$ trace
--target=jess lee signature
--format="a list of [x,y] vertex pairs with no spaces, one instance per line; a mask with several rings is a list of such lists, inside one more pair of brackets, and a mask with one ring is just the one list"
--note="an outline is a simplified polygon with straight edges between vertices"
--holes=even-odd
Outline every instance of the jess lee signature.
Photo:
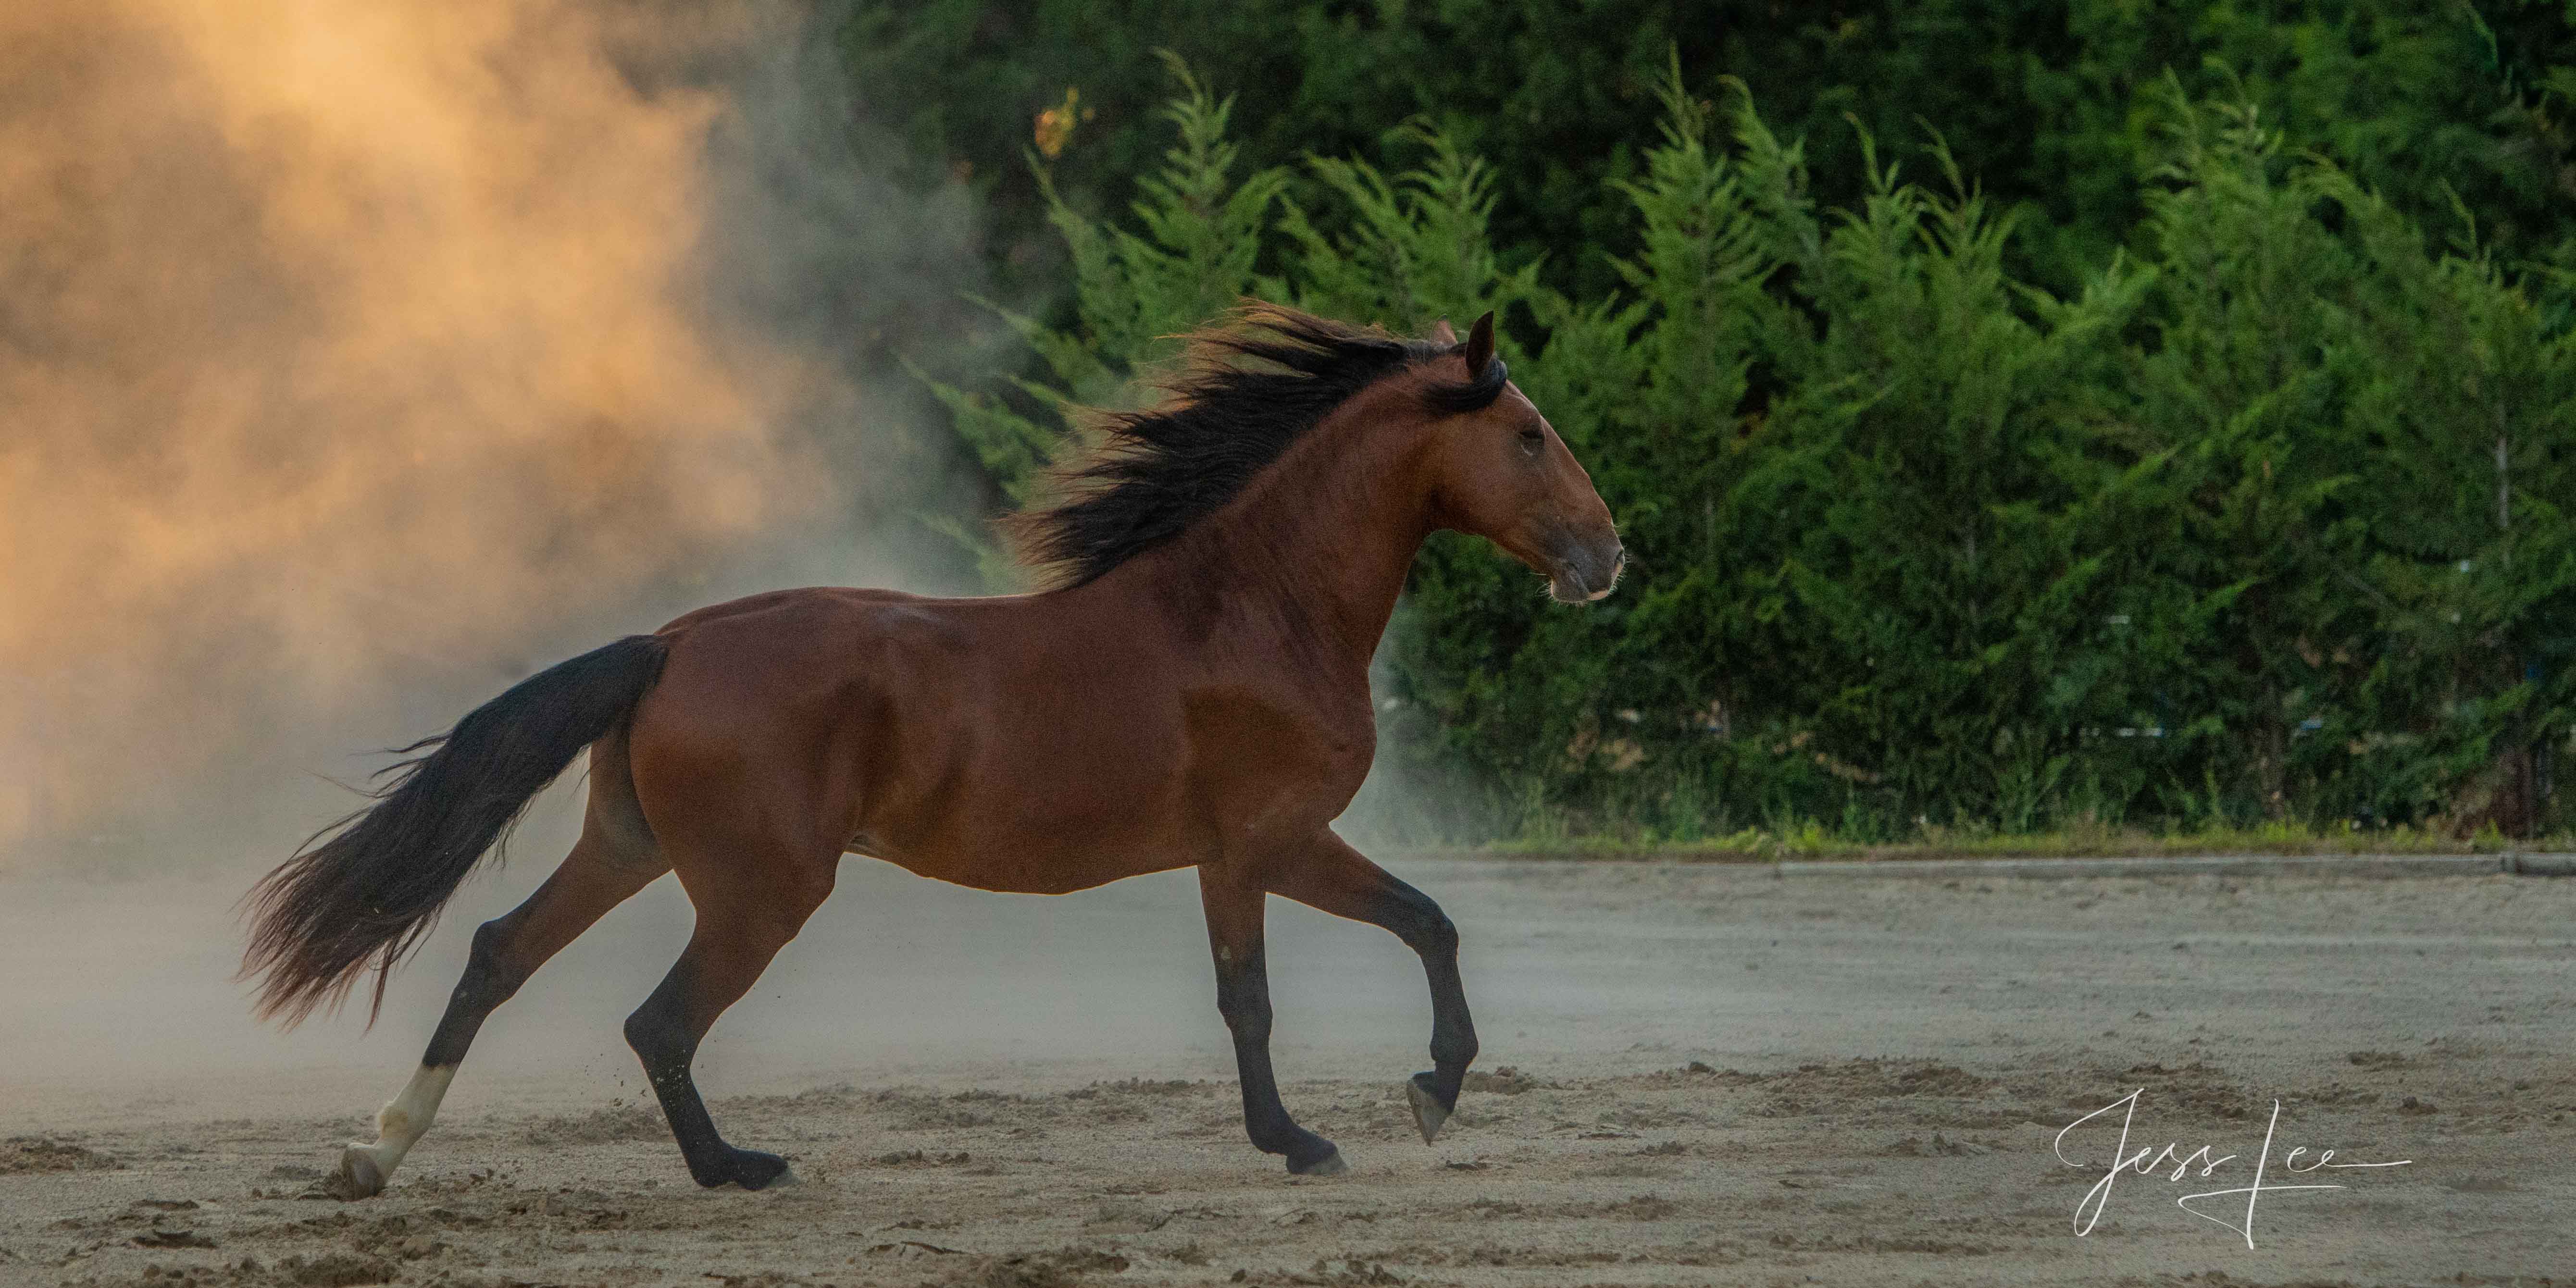
[[[2207,1179],[2222,1165],[2238,1158],[2236,1154],[2212,1156],[2214,1147],[2206,1144],[2186,1155],[2177,1142],[2129,1151],[2129,1138],[2143,1087],[2069,1124],[2059,1132],[2052,1147],[2059,1160],[2071,1167],[2098,1168],[2101,1164],[2081,1162],[2067,1155],[2067,1135],[2115,1111],[2120,1111],[2119,1141],[2101,1178],[2075,1207],[2074,1228],[2078,1238],[2089,1234],[2102,1216],[2115,1184],[2125,1171],[2144,1177],[2160,1174],[2167,1183],[2181,1183],[2197,1168],[2196,1179]],[[2275,1099],[2261,1150],[2252,1161],[2253,1177],[2249,1184],[2179,1196],[2175,1203],[2185,1211],[2241,1234],[2253,1249],[2256,1205],[2264,1194],[2345,1189],[2346,1185],[2322,1183],[2284,1184],[2266,1183],[2280,1112],[2280,1102]],[[2410,1165],[2412,1161],[2336,1162],[2336,1150],[2326,1149],[2302,1166],[2301,1158],[2312,1151],[2303,1146],[2291,1149],[2279,1162],[2280,1171],[2303,1178],[2326,1170],[2391,1168]],[[2241,1223],[2193,1206],[2196,1201],[2210,1200],[2213,1207],[2239,1197],[2243,1199]]]

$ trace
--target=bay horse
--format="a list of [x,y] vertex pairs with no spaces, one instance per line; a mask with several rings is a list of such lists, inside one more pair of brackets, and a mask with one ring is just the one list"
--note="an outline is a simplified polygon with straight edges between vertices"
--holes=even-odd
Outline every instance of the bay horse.
[[1357,853],[1330,826],[1362,784],[1375,748],[1368,668],[1419,545],[1438,528],[1481,535],[1544,575],[1555,600],[1584,603],[1610,593],[1625,560],[1610,514],[1570,451],[1496,358],[1490,312],[1460,342],[1445,322],[1414,341],[1257,303],[1190,337],[1158,407],[1097,416],[1102,444],[1066,472],[1063,501],[1015,520],[1019,550],[1052,580],[1038,593],[952,600],[848,587],[778,590],[699,610],[539,672],[404,753],[361,810],[318,834],[253,888],[245,977],[259,977],[259,1013],[292,1025],[375,971],[371,1023],[390,975],[537,793],[589,748],[589,797],[578,843],[531,898],[473,933],[469,961],[409,1085],[377,1115],[378,1140],[347,1146],[331,1187],[346,1198],[377,1194],[424,1133],[480,1025],[546,961],[609,910],[672,871],[697,912],[686,950],[624,1026],[695,1181],[758,1190],[790,1176],[781,1158],[721,1138],[690,1075],[699,1042],[831,892],[843,854],[877,857],[922,876],[988,890],[1056,895],[1153,872],[1195,866],[1250,1140],[1301,1175],[1344,1171],[1336,1145],[1298,1125],[1280,1099],[1271,1066],[1263,917],[1271,893],[1391,931],[1423,961],[1434,1007],[1429,1069],[1405,1085],[1412,1116],[1427,1143],[1453,1111],[1477,1043],[1457,967],[1458,933],[1434,901]]

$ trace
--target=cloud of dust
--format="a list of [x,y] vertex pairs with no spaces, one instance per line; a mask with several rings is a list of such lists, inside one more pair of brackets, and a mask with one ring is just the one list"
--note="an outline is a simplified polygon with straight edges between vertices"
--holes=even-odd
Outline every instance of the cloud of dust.
[[863,378],[861,351],[908,326],[959,321],[948,303],[973,282],[970,212],[897,194],[858,172],[846,96],[833,91],[828,11],[770,7],[457,0],[415,5],[324,5],[285,0],[23,0],[0,9],[0,572],[0,868],[83,854],[92,839],[240,828],[272,863],[314,822],[312,770],[343,771],[348,753],[429,733],[526,670],[720,596],[794,580],[937,582],[941,574],[901,541],[903,511],[937,507],[944,456],[909,430],[912,407]]
[[[54,1125],[147,1112],[366,1112],[418,1054],[479,922],[523,899],[571,837],[579,807],[565,787],[537,804],[512,867],[467,884],[369,1032],[361,1008],[283,1035],[253,1023],[237,982],[239,892],[351,799],[319,778],[381,764],[362,752],[430,733],[533,668],[697,605],[761,587],[828,581],[966,589],[974,561],[916,516],[965,513],[976,499],[923,425],[937,423],[890,350],[946,371],[1020,352],[1008,331],[959,300],[980,285],[969,192],[907,193],[882,180],[831,49],[832,7],[672,0],[461,0],[392,4],[259,0],[11,0],[0,4],[0,1035],[0,1101]],[[1212,1010],[1194,879],[1167,873],[1066,900],[1007,899],[854,863],[830,907],[726,1022],[699,1067],[715,1092],[799,1086],[800,1069],[928,1061],[1096,1060],[1101,1076],[1224,1076],[1233,1062]],[[637,1092],[619,1024],[689,937],[689,908],[668,880],[611,913],[486,1028],[455,1110]],[[1348,977],[1419,979],[1408,953],[1382,932],[1293,909],[1277,914],[1282,1015],[1297,1016],[1300,996],[1375,999],[1371,1023],[1313,1024],[1307,1038],[1418,1049],[1425,1004],[1417,987],[1361,988]]]

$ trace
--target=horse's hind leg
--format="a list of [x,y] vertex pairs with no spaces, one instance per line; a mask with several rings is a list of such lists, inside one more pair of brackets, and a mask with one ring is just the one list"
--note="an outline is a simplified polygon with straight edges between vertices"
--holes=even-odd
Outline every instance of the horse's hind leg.
[[362,1198],[381,1192],[406,1153],[427,1132],[456,1069],[485,1019],[518,990],[536,969],[611,910],[668,869],[648,856],[642,863],[617,853],[605,836],[611,833],[593,820],[562,865],[518,908],[479,927],[473,937],[469,962],[424,1053],[422,1063],[402,1093],[378,1113],[378,1140],[346,1147],[331,1188],[344,1198]]
[[708,863],[681,862],[679,874],[697,909],[697,923],[687,948],[655,991],[625,1022],[627,1039],[640,1058],[693,1178],[709,1189],[731,1183],[756,1191],[788,1177],[787,1161],[773,1154],[737,1148],[722,1140],[693,1081],[691,1067],[697,1048],[717,1018],[746,992],[829,893],[837,870],[837,851],[804,859],[780,849],[759,857],[727,855]]

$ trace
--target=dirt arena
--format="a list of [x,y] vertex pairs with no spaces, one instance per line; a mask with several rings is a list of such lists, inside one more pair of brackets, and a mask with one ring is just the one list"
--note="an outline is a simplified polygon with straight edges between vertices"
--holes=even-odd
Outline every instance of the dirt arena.
[[[2576,881],[2504,876],[1848,877],[1741,867],[1426,861],[1392,865],[1443,901],[1459,925],[1485,1053],[1456,1119],[1435,1147],[1413,1136],[1398,1084],[1423,1063],[1429,1011],[1418,966],[1383,934],[1274,903],[1271,950],[1281,1071],[1292,1110],[1343,1147],[1349,1175],[1297,1180],[1245,1144],[1191,879],[1180,873],[1054,901],[953,891],[854,859],[832,904],[707,1044],[701,1078],[730,1138],[790,1155],[803,1183],[765,1194],[696,1191],[652,1110],[617,1026],[684,939],[687,914],[665,882],[579,943],[487,1027],[436,1128],[380,1199],[344,1204],[316,1193],[336,1150],[402,1082],[462,957],[465,932],[544,875],[538,862],[473,887],[367,1033],[355,1015],[282,1036],[252,1028],[231,983],[230,885],[14,882],[0,905],[0,1283],[95,1285],[1053,1285],[2250,1284],[2576,1284]],[[2110,1170],[2121,1110],[2060,1130],[2137,1092],[2127,1148],[2234,1156],[2207,1175],[2119,1174],[2096,1213],[2083,1203]],[[2248,1186],[2271,1125],[2265,1185],[2343,1185],[2261,1193],[2246,1235],[2244,1194],[2175,1200]],[[2336,1161],[2408,1165],[2301,1173],[2331,1147]]]

